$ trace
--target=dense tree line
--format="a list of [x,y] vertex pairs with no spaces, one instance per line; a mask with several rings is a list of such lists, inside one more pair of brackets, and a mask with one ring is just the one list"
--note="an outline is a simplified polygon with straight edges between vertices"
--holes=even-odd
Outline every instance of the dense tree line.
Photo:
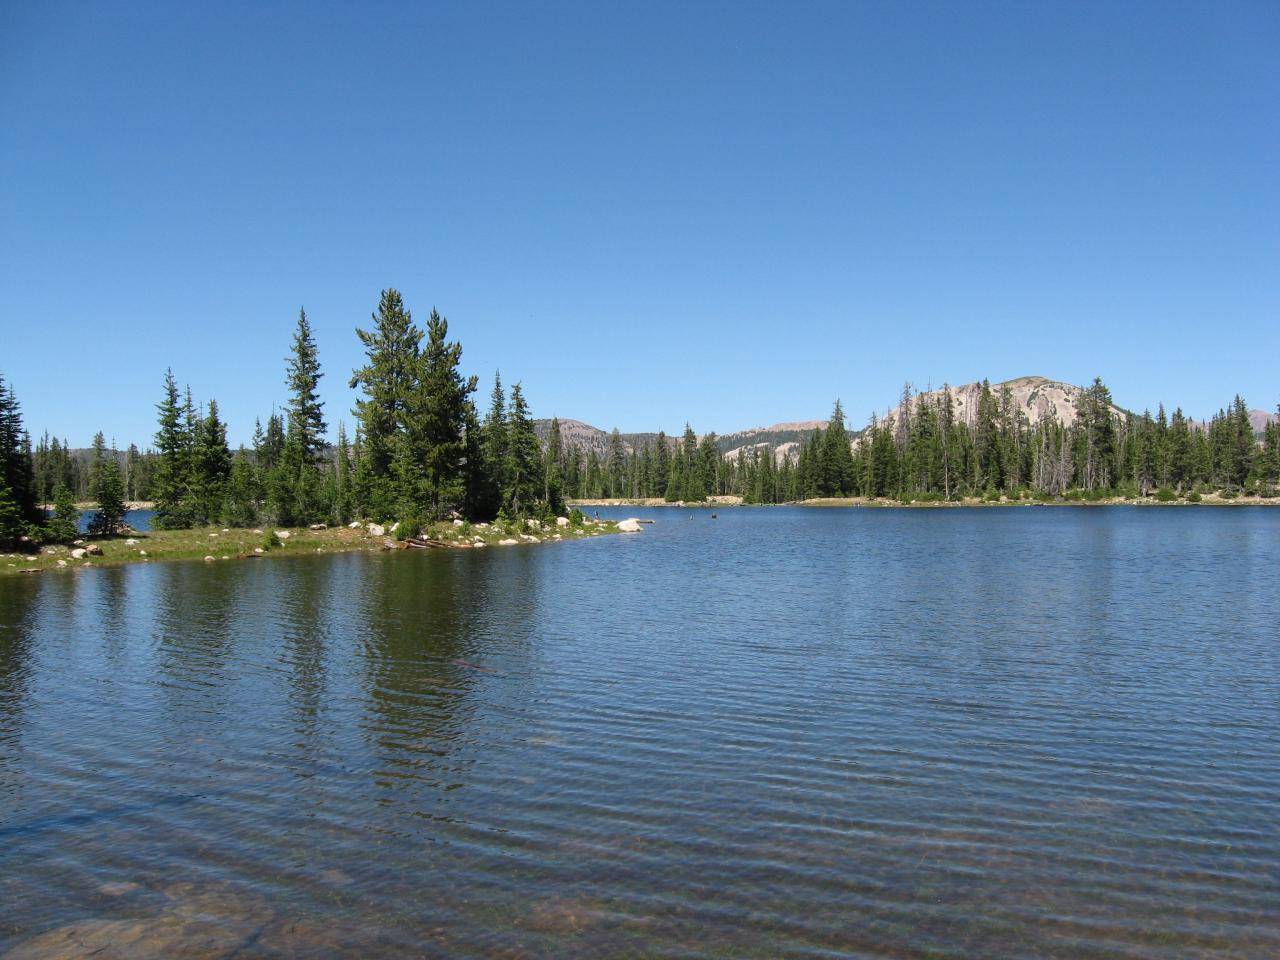
[[1274,496],[1280,484],[1280,422],[1271,422],[1257,437],[1241,396],[1206,423],[1192,422],[1178,409],[1138,415],[1118,411],[1101,379],[1081,393],[1070,425],[1052,416],[1030,423],[1007,386],[995,391],[984,380],[970,417],[959,420],[951,390],[916,395],[906,387],[899,409],[852,435],[838,400],[829,421],[783,455],[765,443],[722,456],[714,432],[700,437],[687,424],[682,435],[629,447],[614,429],[603,455],[564,442],[556,420],[540,444],[523,387],[496,379],[483,417],[475,404],[476,378],[462,375],[460,343],[449,340],[447,320],[433,309],[424,329],[417,326],[397,290],[385,290],[368,329],[357,329],[366,361],[349,379],[359,389],[353,438],[339,422],[333,446],[318,386],[323,374],[309,320],[300,311],[286,368],[287,404],[256,424],[251,446],[231,451],[216,399],[199,404],[168,370],[163,382],[153,449],[118,451],[99,433],[85,454],[45,435],[33,451],[16,396],[0,377],[0,543],[64,541],[77,535],[77,500],[96,502],[92,530],[109,535],[123,528],[126,500],[154,499],[156,528],[225,525],[339,523],[355,518],[405,521],[408,527],[451,516],[483,519],[546,516],[563,511],[566,498],[656,498],[697,503],[715,495],[738,494],[748,503],[781,503],[821,497],[857,496],[903,500],[1046,497],[1091,498],[1112,495],[1169,499],[1214,490],[1226,496]]
[[367,360],[349,379],[362,393],[355,407],[355,437],[339,422],[335,446],[326,441],[328,426],[318,384],[324,375],[306,311],[299,312],[285,371],[288,402],[256,425],[251,446],[231,451],[217,401],[197,403],[190,389],[181,390],[171,369],[164,375],[153,451],[115,451],[99,434],[88,457],[73,452],[66,442],[45,437],[33,452],[16,399],[0,379],[0,542],[64,540],[75,536],[77,498],[97,503],[92,531],[110,534],[123,527],[126,499],[154,499],[156,529],[222,525],[341,523],[354,518],[404,521],[409,529],[452,515],[481,520],[550,515],[564,511],[563,487],[553,460],[543,453],[522,384],[516,383],[507,395],[496,382],[491,407],[482,421],[473,399],[477,380],[460,372],[462,345],[449,339],[447,320],[433,309],[424,330],[416,325],[397,290],[385,290],[368,329],[357,329]]
[[714,433],[698,440],[690,429],[674,444],[661,434],[654,444],[627,450],[615,429],[606,456],[569,449],[557,456],[566,494],[574,499],[657,497],[694,503],[715,494],[737,494],[749,503],[783,503],[815,498],[856,496],[910,500],[1043,496],[1087,499],[1109,495],[1175,497],[1214,489],[1228,495],[1273,495],[1280,484],[1280,423],[1268,424],[1260,441],[1253,431],[1242,397],[1204,424],[1192,423],[1178,408],[1170,418],[1161,407],[1156,415],[1118,413],[1106,385],[1097,379],[1078,399],[1075,421],[1069,425],[1052,416],[1031,424],[1007,386],[995,391],[984,381],[970,420],[960,421],[950,389],[928,396],[905,389],[899,410],[882,419],[873,416],[865,430],[851,436],[839,401],[826,427],[816,430],[785,456],[764,443],[725,458],[717,453]]

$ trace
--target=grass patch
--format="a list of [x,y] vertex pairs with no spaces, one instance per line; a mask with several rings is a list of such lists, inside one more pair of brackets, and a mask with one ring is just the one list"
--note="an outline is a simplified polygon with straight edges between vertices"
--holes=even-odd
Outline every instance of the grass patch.
[[[389,543],[404,547],[393,535],[372,536],[363,528],[338,527],[321,530],[268,527],[248,529],[207,527],[188,530],[163,530],[110,538],[85,538],[81,546],[101,549],[101,554],[74,555],[77,545],[44,547],[38,554],[0,554],[0,576],[162,561],[232,562],[280,556],[297,556],[359,551],[384,551]],[[424,537],[443,548],[473,549],[480,545],[497,547],[501,541],[513,539],[522,544],[581,539],[617,532],[616,521],[584,521],[581,525],[560,527],[553,523],[521,528],[513,522],[507,525],[437,523],[422,531]]]

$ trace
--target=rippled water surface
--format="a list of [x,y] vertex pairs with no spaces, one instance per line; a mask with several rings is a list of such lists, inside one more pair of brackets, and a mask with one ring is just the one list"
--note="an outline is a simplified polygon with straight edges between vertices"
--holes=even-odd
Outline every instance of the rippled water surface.
[[505,549],[138,566],[0,580],[0,947],[18,957],[87,955],[102,945],[135,956],[781,957],[1280,957],[1280,509],[1025,509],[1001,510],[807,510],[640,511],[658,521],[641,535]]

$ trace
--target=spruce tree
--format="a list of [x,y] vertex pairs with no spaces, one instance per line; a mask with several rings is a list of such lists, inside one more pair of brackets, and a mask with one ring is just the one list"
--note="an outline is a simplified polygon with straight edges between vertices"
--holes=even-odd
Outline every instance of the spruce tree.
[[654,451],[653,480],[652,496],[665,497],[668,487],[671,470],[671,451],[669,441],[664,431],[659,430],[656,440]]
[[277,522],[286,525],[303,525],[319,519],[325,514],[321,496],[322,482],[318,462],[324,443],[323,435],[327,427],[323,417],[323,405],[318,396],[318,382],[322,375],[309,323],[303,310],[299,317],[292,343],[292,356],[287,360],[286,383],[290,392],[284,448],[269,485],[269,497]]
[[510,483],[508,475],[510,434],[506,408],[506,401],[500,376],[500,372],[496,372],[490,398],[490,407],[482,428],[482,448],[486,474],[478,479],[480,486],[476,496],[481,516],[496,515],[497,511],[505,505],[509,497]]
[[521,385],[518,381],[512,388],[510,402],[509,431],[509,447],[507,461],[507,474],[510,487],[507,508],[509,514],[514,517],[526,516],[539,511],[539,497],[543,484],[540,468],[541,464],[541,450]]
[[55,513],[47,526],[50,540],[60,543],[68,543],[76,539],[79,534],[80,513],[76,506],[74,495],[68,487],[60,483],[54,490],[53,500]]
[[29,438],[23,426],[20,406],[15,394],[0,375],[0,486],[5,492],[5,520],[0,521],[0,540],[14,542],[23,535],[27,526],[37,522],[41,516],[36,497],[35,472]]
[[250,527],[258,522],[258,503],[259,497],[257,472],[246,450],[242,446],[232,460],[223,498],[221,517],[222,522],[233,527]]
[[420,507],[434,518],[441,518],[463,506],[465,490],[465,424],[470,395],[476,390],[476,377],[465,378],[459,371],[462,345],[447,340],[448,321],[433,309],[427,325],[426,343],[420,354],[416,389],[410,392],[404,408],[405,429],[397,461],[402,509],[416,516]]
[[627,496],[626,487],[626,449],[618,429],[614,427],[610,433],[607,460],[608,488],[607,496],[611,498],[619,498]]
[[391,479],[391,466],[396,447],[395,436],[402,426],[407,399],[416,389],[420,367],[418,358],[422,332],[415,326],[399,292],[394,289],[384,289],[370,330],[357,329],[356,333],[365,348],[366,364],[353,372],[349,384],[352,389],[360,387],[365,397],[357,401],[355,411],[360,439],[360,455],[357,461],[355,482],[357,506],[361,512],[379,519],[390,517],[396,509],[396,494]]
[[853,484],[853,469],[851,447],[845,424],[845,417],[840,400],[836,399],[830,420],[822,436],[822,444],[819,455],[819,470],[818,489],[821,496],[839,497],[851,492]]
[[561,432],[558,418],[553,417],[550,425],[544,458],[544,486],[543,499],[550,512],[560,516],[565,510],[562,473],[562,464],[563,454]]
[[123,528],[126,510],[123,498],[123,485],[115,450],[106,448],[104,436],[100,431],[95,437],[93,447],[93,464],[91,474],[91,494],[97,505],[97,511],[90,524],[90,532],[96,535],[113,536]]
[[290,392],[289,411],[289,431],[294,432],[305,463],[310,465],[316,462],[325,445],[324,437],[327,427],[323,414],[323,403],[318,396],[318,382],[322,378],[316,346],[305,310],[300,310],[292,345],[292,354],[287,360],[287,385]]
[[217,523],[221,517],[227,482],[231,471],[232,460],[227,441],[226,425],[220,419],[216,400],[211,399],[205,416],[200,420],[193,446],[191,475],[193,510],[197,522],[208,524]]
[[155,503],[155,513],[151,525],[156,529],[180,529],[192,525],[192,515],[188,502],[188,458],[191,439],[187,432],[178,389],[172,370],[166,371],[162,401],[157,405],[158,429],[155,438],[157,457],[151,492]]

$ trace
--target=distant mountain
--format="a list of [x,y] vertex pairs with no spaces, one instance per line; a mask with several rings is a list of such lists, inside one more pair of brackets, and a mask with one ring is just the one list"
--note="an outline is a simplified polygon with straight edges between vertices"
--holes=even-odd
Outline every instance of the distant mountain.
[[[802,438],[812,433],[814,429],[824,425],[825,421],[814,420],[782,423],[767,427],[752,428],[716,437],[716,448],[723,454],[735,457],[739,449],[767,444],[779,450],[793,450]],[[602,459],[608,454],[610,432],[577,420],[560,419],[562,442],[566,445],[577,445],[586,455],[593,451]],[[624,446],[628,452],[656,444],[658,434],[654,432],[620,433]],[[535,429],[541,441],[545,443],[550,430],[551,421],[547,419],[534,420]],[[675,446],[679,441],[679,434],[667,436],[668,445]]]
[[[1083,387],[1038,376],[1025,376],[1002,382],[989,384],[989,389],[998,398],[1005,388],[1009,389],[1015,404],[1025,415],[1031,424],[1052,416],[1065,425],[1071,426],[1077,420],[1076,404],[1085,391]],[[981,381],[950,387],[956,421],[971,425],[975,422],[982,389]],[[883,419],[894,422],[900,413],[901,402],[890,407]],[[943,395],[942,389],[918,393],[928,400],[940,400]],[[1126,411],[1113,405],[1113,413],[1124,417]]]
[[[566,447],[576,445],[586,455],[593,451],[602,459],[608,455],[610,432],[580,421],[569,419],[559,419],[562,442]],[[639,449],[647,444],[651,446],[657,442],[657,433],[620,433],[625,448],[628,452]],[[550,431],[551,419],[538,419],[533,422],[535,430],[540,440],[545,444]],[[672,446],[678,438],[669,438],[668,441]]]

